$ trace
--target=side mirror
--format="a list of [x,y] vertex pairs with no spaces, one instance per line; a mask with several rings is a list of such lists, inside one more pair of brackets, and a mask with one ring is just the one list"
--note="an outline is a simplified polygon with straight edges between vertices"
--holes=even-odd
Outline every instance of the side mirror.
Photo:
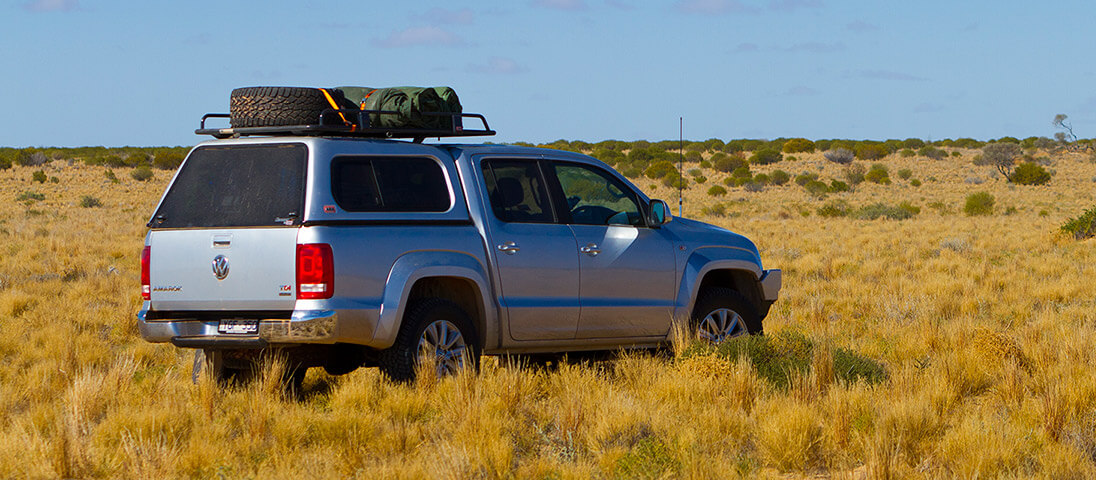
[[648,210],[648,222],[649,226],[656,227],[664,224],[670,221],[672,217],[668,205],[662,200],[655,199],[650,202]]

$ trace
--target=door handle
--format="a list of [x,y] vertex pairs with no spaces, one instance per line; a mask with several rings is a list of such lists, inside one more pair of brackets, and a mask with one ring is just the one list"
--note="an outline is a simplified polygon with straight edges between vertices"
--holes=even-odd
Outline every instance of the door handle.
[[511,241],[501,244],[497,245],[497,249],[501,252],[511,255],[516,253],[521,250],[516,243]]
[[580,248],[580,252],[589,256],[594,257],[598,255],[601,251],[598,245],[594,243],[590,243],[585,246]]

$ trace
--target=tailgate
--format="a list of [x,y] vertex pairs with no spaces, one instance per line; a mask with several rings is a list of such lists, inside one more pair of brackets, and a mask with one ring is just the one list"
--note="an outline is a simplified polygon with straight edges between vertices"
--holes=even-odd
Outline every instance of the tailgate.
[[275,228],[167,230],[150,232],[150,265],[151,309],[161,311],[216,310],[293,310],[296,297],[296,240],[298,228]]

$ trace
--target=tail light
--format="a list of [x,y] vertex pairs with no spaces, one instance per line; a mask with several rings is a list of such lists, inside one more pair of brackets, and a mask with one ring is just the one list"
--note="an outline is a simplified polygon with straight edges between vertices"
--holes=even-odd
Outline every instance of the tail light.
[[151,289],[150,284],[150,246],[144,246],[141,256],[141,286],[142,298],[145,300],[150,300]]
[[329,244],[300,244],[297,246],[296,265],[297,299],[326,299],[333,297],[333,282],[334,278],[333,265],[333,253]]

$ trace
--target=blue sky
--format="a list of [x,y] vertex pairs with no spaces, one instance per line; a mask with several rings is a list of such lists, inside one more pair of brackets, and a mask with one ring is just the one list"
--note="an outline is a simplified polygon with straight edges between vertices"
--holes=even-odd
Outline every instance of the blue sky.
[[490,141],[676,139],[681,116],[688,139],[805,137],[862,139],[1053,136],[1053,115],[1066,113],[1080,138],[1096,137],[1096,36],[1089,2],[964,1],[698,0],[643,2],[624,0],[544,0],[501,2],[381,2],[274,0],[259,2],[168,1],[10,0],[0,4],[0,100],[0,146],[191,145],[205,138],[192,134],[202,113],[227,111],[230,90],[239,86],[450,85],[459,92],[466,111],[484,113],[499,134]]

